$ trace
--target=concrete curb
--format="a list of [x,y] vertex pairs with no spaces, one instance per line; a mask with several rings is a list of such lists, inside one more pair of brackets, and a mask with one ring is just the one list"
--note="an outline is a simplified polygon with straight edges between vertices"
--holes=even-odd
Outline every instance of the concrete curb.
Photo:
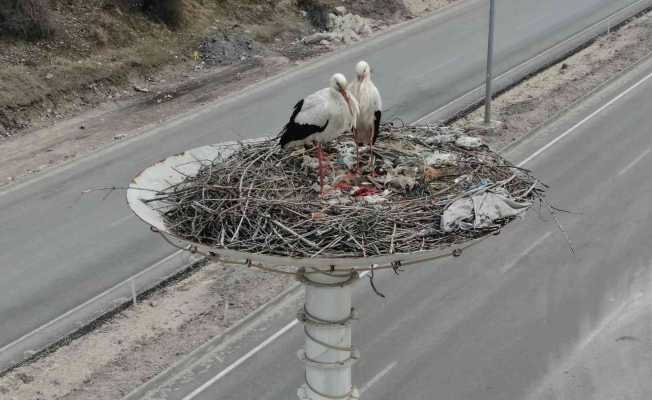
[[203,356],[211,352],[242,332],[255,325],[257,319],[274,307],[288,300],[291,296],[296,295],[301,291],[301,285],[299,282],[295,282],[268,302],[262,305],[229,328],[219,336],[215,336],[186,355],[150,380],[135,389],[122,398],[121,400],[134,400],[143,398],[151,391],[185,371],[190,367],[200,361]]

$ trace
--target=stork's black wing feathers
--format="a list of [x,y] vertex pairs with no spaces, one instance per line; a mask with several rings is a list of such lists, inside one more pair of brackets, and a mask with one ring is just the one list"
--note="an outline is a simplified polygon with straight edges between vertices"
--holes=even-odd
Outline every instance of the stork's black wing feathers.
[[379,135],[380,129],[381,115],[381,111],[379,110],[374,112],[374,129],[372,139],[372,144],[376,144],[375,143]]
[[284,147],[289,143],[295,141],[303,140],[311,135],[325,130],[329,122],[328,119],[323,126],[308,124],[300,124],[295,122],[297,116],[301,111],[305,102],[302,98],[294,107],[294,109],[289,121],[284,127],[282,131],[281,131],[279,144]]

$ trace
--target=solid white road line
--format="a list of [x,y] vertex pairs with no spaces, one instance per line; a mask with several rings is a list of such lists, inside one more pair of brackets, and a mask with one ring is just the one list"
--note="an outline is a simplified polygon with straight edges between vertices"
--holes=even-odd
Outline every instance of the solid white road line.
[[567,136],[573,133],[578,128],[612,105],[652,77],[652,72],[640,80],[599,108],[580,121],[532,154],[524,160],[520,162],[517,166],[521,167],[535,158],[544,152],[549,148]]
[[649,148],[648,148],[625,167],[621,170],[618,172],[617,176],[620,176],[624,174],[628,171],[644,158],[644,157],[650,153],[651,149]]
[[[296,325],[299,322],[295,319],[243,356],[230,365],[225,369],[182,399],[183,400],[191,400],[210,386],[225,376],[234,369],[250,358],[275,340]],[[652,77],[652,73],[650,73],[589,115],[574,125],[566,131],[536,151],[524,160],[516,165],[520,167],[537,157],[565,137],[571,134],[579,127],[590,120]],[[546,239],[552,232],[548,232],[526,250],[525,255]],[[502,271],[506,272],[514,266],[510,266]],[[363,277],[369,273],[366,271],[359,276]],[[521,255],[516,261],[522,257]]]
[[522,252],[512,261],[504,266],[501,271],[503,274],[506,273],[516,266],[519,261],[520,261],[530,253],[537,247],[547,239],[553,232],[549,231],[539,238]]
[[396,360],[395,362],[391,363],[377,374],[360,389],[361,394],[368,390],[371,386],[377,382],[382,378],[392,369],[397,365],[397,364]]
[[190,400],[194,398],[216,382],[246,361],[261,350],[273,342],[292,328],[299,322],[295,319],[286,325],[267,339],[254,348],[209,380],[197,388],[192,392],[183,398],[183,400]]

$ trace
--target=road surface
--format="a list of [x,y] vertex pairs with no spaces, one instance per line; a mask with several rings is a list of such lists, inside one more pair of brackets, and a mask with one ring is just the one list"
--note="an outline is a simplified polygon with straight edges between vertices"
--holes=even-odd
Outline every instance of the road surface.
[[[573,243],[575,255],[571,254],[565,239],[547,212],[531,212],[529,217],[505,229],[503,234],[466,251],[461,257],[411,268],[396,277],[390,272],[377,277],[376,285],[387,297],[383,299],[375,296],[366,282],[359,283],[353,300],[361,320],[354,325],[353,343],[361,349],[362,359],[354,368],[354,381],[363,391],[363,399],[432,399],[497,400],[525,398],[545,375],[559,366],[572,351],[590,339],[605,319],[619,311],[629,298],[642,290],[651,290],[652,256],[652,213],[649,206],[652,195],[652,141],[650,137],[652,93],[652,59],[601,92],[539,134],[528,139],[508,154],[551,186],[549,197],[554,204],[574,212],[559,216]],[[305,340],[299,323],[226,374],[222,373],[239,360],[241,356],[292,320],[292,315],[285,310],[246,338],[228,345],[226,352],[206,353],[204,361],[160,387],[147,398],[162,400],[232,400],[241,399],[274,400],[296,398],[296,388],[303,382],[302,365],[295,354]],[[580,398],[592,398],[590,384]]]
[[[487,8],[485,2],[474,0],[453,11],[401,29],[390,35],[356,46],[337,55],[255,88],[209,108],[166,124],[134,140],[124,143],[38,177],[29,184],[16,186],[0,193],[0,348],[172,253],[171,248],[130,215],[122,193],[115,193],[102,202],[100,194],[79,198],[82,190],[103,185],[126,185],[137,172],[161,158],[199,145],[275,133],[287,119],[292,105],[305,94],[324,86],[331,73],[338,70],[351,74],[357,61],[363,57],[374,66],[376,83],[383,90],[387,116],[413,120],[449,102],[482,82],[485,47]],[[498,73],[520,63],[634,1],[576,0],[571,2],[563,0],[500,0],[497,11],[496,56]]]

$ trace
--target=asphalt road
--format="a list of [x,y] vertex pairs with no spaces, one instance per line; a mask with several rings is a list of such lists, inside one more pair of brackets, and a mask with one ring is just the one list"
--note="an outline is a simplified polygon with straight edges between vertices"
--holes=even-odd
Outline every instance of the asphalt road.
[[[361,319],[354,327],[353,343],[361,349],[362,361],[354,366],[354,382],[364,391],[362,398],[385,399],[432,399],[497,400],[526,398],[546,374],[556,369],[572,351],[589,341],[604,320],[641,289],[641,281],[649,286],[652,263],[652,213],[649,206],[652,195],[652,140],[650,136],[652,93],[652,61],[648,61],[537,135],[525,141],[507,155],[515,161],[523,163],[551,186],[550,199],[553,204],[573,211],[559,216],[573,243],[576,255],[571,255],[567,243],[547,212],[531,212],[528,218],[505,229],[501,235],[466,251],[461,257],[412,268],[395,277],[390,272],[377,277],[376,286],[388,296],[385,300],[374,295],[365,281],[357,286],[353,301]],[[247,337],[204,355],[204,360],[151,393],[151,399],[218,400],[254,399],[261,400],[292,399],[303,380],[302,365],[295,353],[304,343],[303,331],[297,325],[219,379],[213,378],[257,344],[290,321],[293,315],[284,309],[254,332],[255,340]],[[586,385],[578,398],[592,398],[591,385]]]
[[[126,185],[137,172],[161,158],[199,145],[275,133],[288,117],[291,106],[304,95],[325,85],[330,74],[339,70],[351,75],[355,62],[364,57],[374,66],[376,82],[384,94],[388,117],[399,116],[407,120],[413,120],[444,104],[481,83],[486,31],[486,3],[474,0],[463,7],[352,48],[328,59],[254,88],[202,111],[170,122],[134,140],[128,141],[37,178],[28,185],[20,185],[0,193],[0,348],[170,254],[173,250],[130,215],[122,193],[115,193],[102,202],[100,194],[79,198],[82,190],[103,185]],[[581,0],[499,0],[498,4],[496,42],[496,71],[501,72],[537,54],[633,1]]]

